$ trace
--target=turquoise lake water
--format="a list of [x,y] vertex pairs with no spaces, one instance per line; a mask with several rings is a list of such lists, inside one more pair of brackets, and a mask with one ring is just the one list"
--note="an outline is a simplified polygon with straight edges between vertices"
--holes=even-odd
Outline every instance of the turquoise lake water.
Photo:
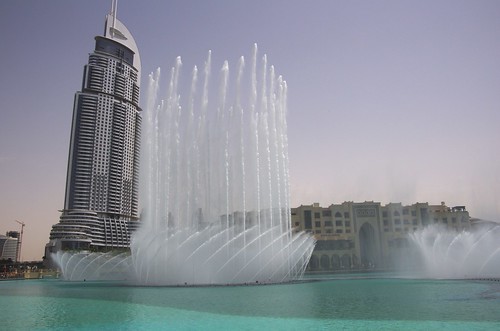
[[0,313],[2,317],[1,330],[340,330],[500,330],[500,281],[424,280],[389,278],[367,278],[354,276],[329,277],[290,284],[273,285],[213,287],[139,287],[107,282],[67,282],[59,280],[0,281]]

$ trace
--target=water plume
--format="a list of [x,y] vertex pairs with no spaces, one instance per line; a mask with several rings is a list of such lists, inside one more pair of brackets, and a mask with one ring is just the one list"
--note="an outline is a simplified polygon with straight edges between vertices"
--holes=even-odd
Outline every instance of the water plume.
[[459,232],[435,225],[426,227],[409,235],[411,242],[419,254],[423,264],[424,276],[434,278],[500,278],[500,243],[498,239],[500,235],[500,225],[492,222],[479,222],[470,230]]
[[[298,278],[303,274],[314,246],[314,240],[310,235],[292,233],[289,199],[288,145],[286,127],[286,110],[287,84],[281,77],[276,77],[273,67],[268,65],[265,55],[257,66],[257,46],[253,51],[249,76],[245,78],[245,59],[240,57],[233,82],[229,62],[225,60],[219,73],[219,84],[216,92],[210,92],[211,56],[210,51],[201,78],[197,68],[193,69],[186,108],[181,101],[180,83],[182,64],[180,57],[172,69],[165,100],[158,102],[160,71],[150,75],[149,90],[143,124],[144,140],[142,161],[141,200],[144,207],[140,229],[132,236],[131,259],[137,282],[148,285],[220,284],[283,282]],[[199,81],[203,81],[200,95]],[[213,102],[209,95],[216,95]]]

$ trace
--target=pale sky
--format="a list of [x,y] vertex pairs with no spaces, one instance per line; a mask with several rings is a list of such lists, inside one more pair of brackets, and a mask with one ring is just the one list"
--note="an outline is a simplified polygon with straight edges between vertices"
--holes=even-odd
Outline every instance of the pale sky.
[[[287,82],[289,88],[288,113],[291,193],[292,206],[317,202],[324,206],[345,201],[366,201],[439,204],[443,200],[450,206],[465,205],[473,217],[500,221],[500,1],[460,0],[404,1],[347,1],[201,0],[143,1],[119,0],[118,17],[133,34],[141,54],[143,74],[142,83],[144,96],[147,74],[159,67],[168,70],[180,55],[187,73],[193,65],[203,66],[208,50],[212,50],[212,67],[221,67],[226,58],[235,69],[239,56],[250,56],[254,42]],[[26,222],[22,251],[22,260],[40,260],[53,223],[57,223],[63,205],[73,100],[75,92],[80,89],[84,65],[94,48],[94,36],[103,34],[105,15],[109,12],[111,1],[97,0],[75,1],[19,1],[0,1],[0,41],[2,45],[0,84],[0,233],[21,228],[14,220]]]

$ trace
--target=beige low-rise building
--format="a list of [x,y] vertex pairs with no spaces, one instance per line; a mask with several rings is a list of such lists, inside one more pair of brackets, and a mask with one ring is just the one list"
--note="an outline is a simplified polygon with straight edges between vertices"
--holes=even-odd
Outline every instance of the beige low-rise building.
[[432,224],[437,224],[458,231],[470,228],[470,215],[464,206],[448,207],[444,202],[439,205],[430,205],[426,203],[416,203],[412,205],[404,206],[400,203],[390,203],[384,206],[377,202],[369,201],[367,202],[345,202],[341,204],[333,204],[328,207],[321,207],[318,203],[292,208],[292,225],[296,231],[304,231],[312,233],[318,241],[308,266],[308,271],[346,271],[376,269],[391,269],[402,263],[411,263],[412,259],[408,250],[409,243],[408,235],[413,232]]

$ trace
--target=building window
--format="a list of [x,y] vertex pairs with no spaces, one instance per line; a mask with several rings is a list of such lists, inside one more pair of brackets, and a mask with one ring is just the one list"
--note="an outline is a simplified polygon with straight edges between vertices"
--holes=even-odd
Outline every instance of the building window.
[[305,229],[312,229],[312,212],[309,210],[305,210],[304,213],[304,225]]
[[342,229],[338,229],[337,228],[336,233],[339,234],[343,233],[343,230]]
[[322,216],[325,217],[331,217],[332,213],[331,214],[331,210],[323,210],[322,212]]
[[345,225],[346,227],[350,227],[350,221],[345,221]]
[[349,212],[344,212],[344,218],[349,218],[350,217]]
[[413,219],[412,222],[413,225],[418,225],[418,223],[417,219]]
[[332,227],[333,225],[332,221],[326,221],[324,222],[326,227]]
[[320,214],[320,212],[315,212],[314,214],[314,218],[316,218],[316,219],[321,217]]
[[339,212],[336,212],[335,215],[336,218],[341,218],[342,216],[343,215]]
[[315,227],[319,228],[320,226],[321,228],[321,222],[319,221],[315,221]]
[[388,226],[389,224],[388,220],[386,219],[384,219],[383,222],[384,226]]
[[406,208],[404,208],[403,211],[403,215],[408,215],[409,214],[409,210]]
[[394,222],[394,224],[398,225],[402,224],[401,223],[400,219],[395,219]]
[[335,223],[336,226],[339,227],[343,226],[343,222],[340,220],[341,221],[337,220]]

